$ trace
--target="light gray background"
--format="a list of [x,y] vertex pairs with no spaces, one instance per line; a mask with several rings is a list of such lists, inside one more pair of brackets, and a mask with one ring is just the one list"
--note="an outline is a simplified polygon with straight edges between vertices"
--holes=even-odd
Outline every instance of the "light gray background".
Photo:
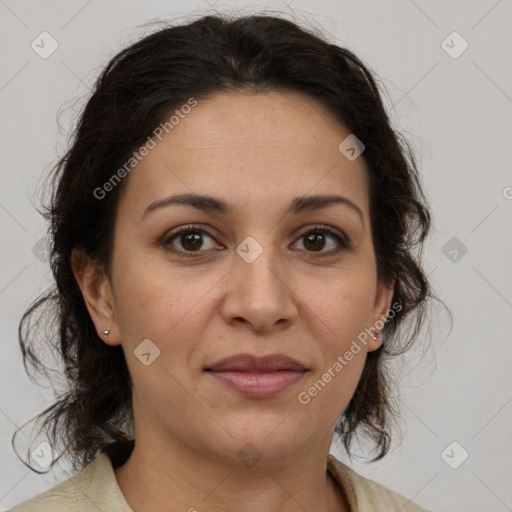
[[[242,2],[128,1],[26,1],[0,0],[1,64],[0,68],[1,142],[0,226],[2,231],[0,281],[2,339],[0,365],[0,507],[1,511],[54,485],[63,474],[40,476],[28,470],[12,451],[10,441],[13,431],[50,403],[51,393],[32,384],[24,373],[17,341],[17,323],[30,301],[50,284],[49,263],[34,256],[33,247],[45,234],[45,224],[34,208],[41,172],[63,152],[67,127],[74,117],[68,110],[62,115],[63,134],[57,133],[57,111],[79,96],[84,101],[95,78],[108,59],[145,32],[136,27],[149,20],[186,18],[192,12],[242,8],[248,14],[266,8],[308,21],[331,34],[333,41],[354,51],[377,73],[390,94],[386,101],[394,123],[416,147],[427,192],[433,208],[435,232],[428,243],[424,261],[434,286],[455,316],[451,334],[445,314],[435,317],[431,350],[425,354],[413,352],[403,359],[403,441],[383,461],[373,464],[351,463],[355,470],[403,494],[434,512],[499,512],[512,510],[512,393],[510,365],[512,350],[510,320],[512,316],[511,224],[512,216],[512,75],[512,0],[468,1],[343,1],[327,0],[255,3]],[[42,59],[31,47],[31,43],[42,31],[48,31],[60,46],[48,59]],[[450,57],[440,44],[455,30],[470,44],[458,58]],[[458,443],[447,459],[454,464],[466,450],[470,456],[455,470],[440,455],[454,440]],[[443,248],[453,236],[467,247],[467,254],[449,252]],[[459,41],[448,39],[453,52],[461,48]],[[347,462],[335,443],[331,451]]]

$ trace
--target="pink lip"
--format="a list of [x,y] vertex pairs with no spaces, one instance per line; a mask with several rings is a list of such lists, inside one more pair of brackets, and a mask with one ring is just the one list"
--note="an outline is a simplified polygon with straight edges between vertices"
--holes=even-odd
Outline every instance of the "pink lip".
[[302,378],[305,372],[293,371],[288,371],[284,371],[257,373],[238,372],[236,371],[210,372],[211,375],[222,383],[244,395],[255,398],[261,398],[273,396],[292,386]]
[[304,376],[306,369],[301,363],[281,354],[258,357],[247,354],[239,354],[222,360],[216,363],[211,367],[206,369],[216,380],[244,395],[255,398],[260,398],[273,396],[294,385]]

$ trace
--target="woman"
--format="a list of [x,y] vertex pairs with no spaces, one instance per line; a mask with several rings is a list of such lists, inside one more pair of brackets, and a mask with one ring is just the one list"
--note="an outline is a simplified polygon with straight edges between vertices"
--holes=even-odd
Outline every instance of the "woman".
[[[56,166],[54,191],[47,215],[53,239],[51,258],[57,288],[31,306],[21,321],[20,336],[25,361],[40,368],[29,320],[42,305],[53,306],[59,334],[57,347],[64,363],[70,390],[44,413],[47,434],[54,453],[70,459],[78,475],[12,510],[16,511],[77,510],[131,511],[208,510],[352,512],[425,510],[397,493],[363,477],[328,453],[334,432],[340,436],[348,453],[358,431],[375,441],[376,461],[388,452],[393,408],[385,359],[406,349],[417,336],[431,289],[413,249],[421,250],[431,219],[410,148],[391,127],[373,77],[356,56],[283,19],[266,16],[235,18],[207,16],[188,24],[159,30],[116,55],[103,71],[79,121],[71,148]],[[408,338],[399,329],[406,317],[414,322]]]

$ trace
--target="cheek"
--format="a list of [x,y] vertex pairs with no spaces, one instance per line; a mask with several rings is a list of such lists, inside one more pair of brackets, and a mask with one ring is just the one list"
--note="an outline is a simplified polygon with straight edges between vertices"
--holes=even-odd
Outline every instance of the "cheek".
[[[182,410],[185,404],[185,398],[194,393],[195,380],[191,377],[200,367],[197,354],[203,335],[211,322],[212,305],[210,295],[219,281],[218,277],[185,269],[179,270],[168,265],[141,265],[134,256],[117,260],[116,288],[116,318],[120,327],[123,349],[133,382],[145,403],[155,400],[152,406],[163,414],[169,410]],[[150,339],[152,344],[145,342],[149,347],[150,356],[136,357],[149,351],[141,349],[143,341]],[[192,401],[189,405],[192,411],[197,414],[197,404]],[[152,362],[146,367],[147,358]],[[153,361],[153,352],[158,355]],[[159,402],[157,397],[162,398],[163,402]]]
[[322,418],[322,425],[332,425],[344,411],[353,395],[362,373],[367,353],[367,346],[365,342],[368,338],[365,328],[370,328],[375,296],[375,277],[370,266],[360,272],[341,272],[334,278],[325,283],[325,287],[316,287],[315,291],[309,290],[307,306],[314,313],[310,323],[315,325],[314,332],[321,355],[322,363],[297,392],[297,401],[310,412],[304,418],[305,422],[311,421],[308,417]]
[[[326,344],[324,348],[332,355],[333,351],[337,354],[343,352],[345,345],[349,344],[366,328],[371,327],[376,289],[373,272],[366,269],[366,273],[342,272],[321,283],[317,281],[315,286],[309,284],[302,293],[307,299],[305,303],[316,318],[319,332],[325,332],[326,337],[331,342]],[[325,338],[320,335],[320,340]]]
[[362,350],[357,354],[351,354],[349,362],[341,352],[339,359],[334,358],[320,371],[314,374],[297,392],[297,406],[299,413],[297,417],[304,430],[313,430],[318,433],[318,424],[327,431],[331,429],[348,406],[360,379],[364,365],[366,352]]
[[116,273],[114,279],[116,317],[123,332],[123,343],[132,344],[145,338],[154,339],[156,343],[164,345],[169,337],[176,337],[174,333],[179,332],[192,314],[196,315],[209,291],[215,284],[216,280],[211,276],[184,268],[179,269],[166,262],[164,258],[158,258],[157,263],[141,253],[118,250],[118,257],[114,262]]

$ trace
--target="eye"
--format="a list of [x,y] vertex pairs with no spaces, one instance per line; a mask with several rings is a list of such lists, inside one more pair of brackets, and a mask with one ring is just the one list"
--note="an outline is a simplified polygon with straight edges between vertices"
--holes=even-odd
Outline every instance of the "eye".
[[[184,256],[196,256],[193,253],[203,252],[211,249],[217,247],[215,241],[211,235],[203,229],[192,225],[184,227],[165,236],[162,242],[165,249],[171,252],[180,253]],[[204,238],[206,237],[209,240],[205,243]]]
[[[170,233],[163,238],[162,244],[167,251],[178,254],[185,257],[195,257],[201,253],[216,248],[221,248],[216,243],[212,235],[200,227],[193,225],[189,225],[178,229]],[[347,237],[340,232],[334,230],[321,225],[318,225],[303,232],[299,237],[298,241],[303,241],[302,245],[310,257],[325,257],[337,254],[343,250],[350,249],[351,244]]]
[[[321,225],[318,225],[302,233],[297,241],[303,241],[302,244],[308,253],[321,253],[319,254],[308,254],[312,257],[316,257],[331,256],[351,247],[350,241],[342,233]],[[331,250],[323,251],[326,247]]]

